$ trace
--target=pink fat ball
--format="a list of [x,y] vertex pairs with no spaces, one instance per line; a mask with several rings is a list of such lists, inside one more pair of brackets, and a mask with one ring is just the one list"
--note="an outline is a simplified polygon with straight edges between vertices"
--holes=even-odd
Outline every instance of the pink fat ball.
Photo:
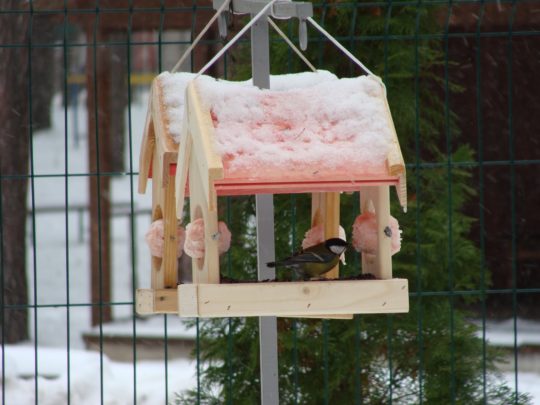
[[[164,224],[162,218],[151,223],[150,227],[145,236],[148,245],[152,256],[160,258],[163,256],[164,240]],[[182,246],[184,245],[185,233],[183,227],[179,226],[177,228],[177,257],[181,257],[183,251]]]
[[[306,249],[310,247],[318,244],[324,241],[324,228],[322,224],[315,226],[308,230],[305,234],[304,240],[302,242],[302,249]],[[340,238],[346,241],[346,236],[344,228],[341,225],[339,228],[339,238]],[[345,254],[342,254],[340,259],[344,265],[345,263]]]
[[[353,224],[352,239],[352,245],[357,251],[369,254],[375,254],[377,243],[377,225],[375,213],[368,211],[358,216]],[[400,251],[401,245],[401,232],[397,219],[391,216],[390,216],[388,225],[391,231],[391,253],[392,255]]]
[[[186,237],[184,247],[185,252],[191,257],[196,259],[204,257],[205,250],[204,233],[204,222],[202,218],[199,218],[187,225],[186,230]],[[227,226],[224,222],[220,221],[218,223],[218,233],[219,240],[218,249],[220,255],[229,250],[232,236]]]

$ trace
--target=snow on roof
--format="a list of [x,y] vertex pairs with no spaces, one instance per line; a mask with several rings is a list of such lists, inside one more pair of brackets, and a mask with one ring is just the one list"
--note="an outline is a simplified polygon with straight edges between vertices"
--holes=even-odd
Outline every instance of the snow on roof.
[[[176,143],[180,142],[181,131],[182,127],[185,92],[188,83],[194,79],[198,75],[194,73],[184,72],[175,73],[163,72],[158,77],[163,89],[163,101],[167,108],[168,130]],[[317,83],[322,82],[338,80],[335,75],[327,71],[321,70],[315,72],[306,72],[293,74],[275,75],[270,76],[271,89],[278,91],[287,90],[312,86]],[[202,75],[197,80],[212,83],[227,83],[235,86],[252,87],[252,80],[237,82],[231,82],[223,80],[217,80],[210,76]]]
[[[195,82],[203,107],[210,111],[215,129],[214,139],[216,152],[222,156],[226,178],[276,178],[282,181],[290,177],[317,181],[327,173],[337,178],[355,179],[373,176],[387,175],[386,160],[393,141],[393,129],[389,120],[384,92],[379,80],[366,76],[338,80],[332,73],[322,72],[272,76],[271,83],[276,89],[264,90],[251,86],[249,82],[229,82],[201,76]],[[179,140],[182,125],[185,87],[194,78],[193,74],[174,74],[164,73],[159,76],[163,90],[163,101],[168,112],[168,128],[172,136]]]

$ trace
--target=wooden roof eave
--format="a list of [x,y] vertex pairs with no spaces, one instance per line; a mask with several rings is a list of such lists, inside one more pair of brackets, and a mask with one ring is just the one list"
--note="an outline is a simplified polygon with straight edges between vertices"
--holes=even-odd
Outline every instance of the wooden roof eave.
[[[145,194],[148,180],[150,176],[153,155],[155,147],[155,136],[151,111],[151,104],[148,105],[146,117],[139,158],[139,168],[138,191],[141,194]],[[150,94],[150,99],[152,99],[152,91]]]
[[387,117],[389,128],[391,129],[392,139],[390,150],[387,156],[386,162],[389,175],[398,177],[398,183],[396,186],[396,190],[399,202],[405,213],[407,210],[407,199],[406,176],[406,168],[394,124],[386,96],[384,96]]
[[188,171],[191,159],[194,159],[201,177],[200,180],[203,190],[208,202],[210,202],[212,193],[215,193],[214,182],[224,178],[224,171],[221,157],[214,150],[214,129],[209,111],[204,108],[197,93],[195,82],[193,80],[186,88],[184,118],[177,167],[181,170],[177,175],[176,193],[177,199],[177,215],[181,218],[183,208]]
[[163,101],[163,91],[159,80],[156,77],[152,83],[151,98],[152,120],[154,125],[154,129],[157,151],[157,157],[162,160],[159,165],[162,171],[161,176],[162,182],[161,186],[166,187],[168,183],[170,175],[170,166],[176,164],[178,152],[178,144],[175,143],[167,127],[169,120],[166,111],[166,107]]

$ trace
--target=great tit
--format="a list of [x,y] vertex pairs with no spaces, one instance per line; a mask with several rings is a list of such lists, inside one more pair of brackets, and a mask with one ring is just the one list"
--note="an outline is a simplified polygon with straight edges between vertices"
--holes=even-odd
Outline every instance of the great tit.
[[294,269],[301,278],[306,279],[317,277],[323,275],[337,265],[341,255],[348,247],[348,243],[340,238],[332,238],[323,242],[300,251],[289,257],[275,262],[266,263],[268,267],[288,267]]

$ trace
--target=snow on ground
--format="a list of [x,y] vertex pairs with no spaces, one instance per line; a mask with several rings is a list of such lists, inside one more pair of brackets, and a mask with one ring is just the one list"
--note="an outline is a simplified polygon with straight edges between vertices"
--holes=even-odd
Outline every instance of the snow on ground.
[[136,364],[114,362],[96,352],[71,349],[69,353],[69,376],[67,370],[67,351],[62,349],[39,347],[37,359],[39,368],[37,387],[38,402],[36,402],[35,351],[33,346],[23,345],[6,345],[4,351],[5,373],[4,377],[5,381],[5,403],[23,405],[37,403],[44,405],[57,405],[67,403],[69,378],[69,394],[71,403],[82,405],[93,405],[101,403],[108,405],[127,405],[135,403],[143,405],[166,404],[166,399],[171,401],[180,390],[193,387],[196,383],[193,373],[194,365],[187,360],[172,360],[168,362],[167,378],[168,386],[165,390],[165,364],[159,361],[141,361]]
[[[516,319],[516,334],[514,334],[514,322],[513,318],[505,320],[486,320],[486,339],[492,344],[501,347],[513,347],[515,342],[517,347],[524,346],[540,346],[540,322],[527,320],[519,318]],[[477,333],[477,336],[482,337],[482,325],[480,321],[473,322],[480,328]]]
[[[535,373],[526,373],[520,372],[518,375],[518,389],[519,393],[526,393],[530,394],[533,405],[537,405],[540,404],[540,375]],[[515,390],[515,373],[507,372],[503,373],[503,377],[506,381],[509,387]]]

